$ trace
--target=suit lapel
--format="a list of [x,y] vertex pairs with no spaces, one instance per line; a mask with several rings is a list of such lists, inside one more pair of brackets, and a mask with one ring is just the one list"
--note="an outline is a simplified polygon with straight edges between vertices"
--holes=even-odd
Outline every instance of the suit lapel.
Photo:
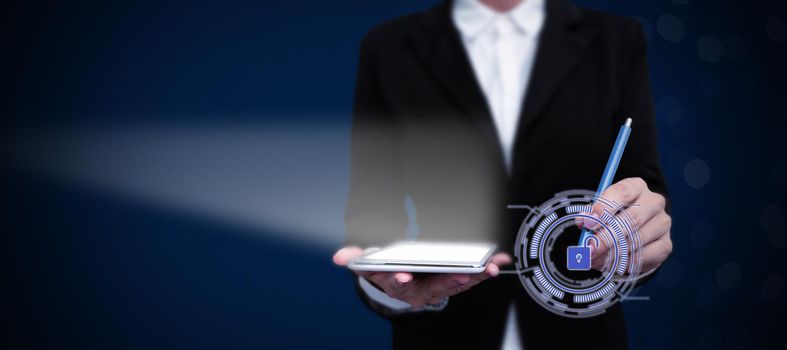
[[543,109],[574,65],[578,60],[595,33],[592,27],[582,26],[580,10],[564,0],[547,0],[547,16],[539,41],[539,45],[526,96],[524,97],[516,139],[519,140],[532,124],[540,117]]
[[417,52],[418,56],[438,84],[447,94],[455,105],[477,124],[488,143],[497,150],[501,150],[489,106],[478,83],[468,56],[461,41],[460,35],[451,18],[452,1],[446,1],[423,15],[418,25],[414,27],[411,37]]
[[[419,17],[419,24],[414,26],[411,35],[417,54],[440,87],[445,90],[453,103],[477,124],[490,146],[497,150],[503,166],[502,151],[488,104],[476,79],[468,56],[461,42],[460,35],[451,18],[452,1],[446,1]],[[527,92],[527,96],[523,96],[523,105],[516,135],[514,154],[515,158],[519,141],[530,125],[539,118],[542,110],[565,77],[570,71],[595,33],[591,27],[582,26],[581,15],[578,9],[565,0],[546,0],[547,17],[539,41],[539,46]]]

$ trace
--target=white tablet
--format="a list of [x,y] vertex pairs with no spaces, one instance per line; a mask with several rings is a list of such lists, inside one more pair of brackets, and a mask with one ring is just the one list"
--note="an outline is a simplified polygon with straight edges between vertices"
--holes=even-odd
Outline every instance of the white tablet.
[[411,241],[393,244],[382,249],[369,252],[353,260],[348,266],[351,270],[360,271],[416,272],[425,273],[463,273],[470,274],[483,272],[495,248],[495,244],[481,243],[446,243]]

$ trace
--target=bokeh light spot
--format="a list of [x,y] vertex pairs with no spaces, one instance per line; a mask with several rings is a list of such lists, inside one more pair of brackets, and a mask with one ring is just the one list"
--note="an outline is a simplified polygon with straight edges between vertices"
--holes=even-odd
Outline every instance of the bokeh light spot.
[[657,30],[661,37],[666,40],[670,42],[678,42],[684,37],[685,33],[685,26],[682,20],[675,16],[670,14],[664,14],[659,17],[657,24]]
[[742,269],[737,263],[733,262],[727,262],[720,267],[716,272],[716,281],[719,287],[727,290],[735,288],[740,282],[742,278]]
[[783,226],[778,229],[773,231],[768,232],[768,238],[769,242],[773,247],[777,249],[781,249],[787,246],[787,230]]
[[714,36],[706,35],[702,35],[698,40],[697,45],[697,49],[699,54],[702,59],[706,61],[711,63],[715,63],[721,60],[724,55],[724,47],[721,40]]
[[764,279],[761,286],[761,293],[763,298],[767,301],[774,301],[780,299],[785,289],[785,282],[783,277],[778,273],[769,276]]
[[782,209],[779,205],[774,203],[766,206],[761,210],[760,215],[760,223],[763,229],[769,232],[772,231],[777,230],[784,225],[784,213]]
[[710,168],[705,161],[698,159],[692,159],[685,165],[684,170],[684,179],[689,186],[695,189],[703,188],[709,181],[711,176],[711,172]]

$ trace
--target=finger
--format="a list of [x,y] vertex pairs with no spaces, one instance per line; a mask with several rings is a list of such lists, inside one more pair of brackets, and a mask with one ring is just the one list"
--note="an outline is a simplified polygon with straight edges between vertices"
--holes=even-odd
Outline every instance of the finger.
[[607,256],[607,254],[605,253],[598,256],[592,258],[591,263],[591,268],[595,270],[601,271],[601,268],[605,265],[605,261]]
[[[659,209],[659,198],[663,199],[663,197],[649,191],[645,182],[640,178],[627,178],[614,184],[604,191],[600,196],[608,202],[616,203],[625,208],[627,214],[632,217],[632,222],[636,218],[640,221],[644,222],[664,208]],[[596,201],[592,206],[590,214],[600,221],[606,211],[616,210],[619,208],[609,208],[610,203],[605,203],[605,201]],[[605,226],[596,221],[589,219],[584,219],[581,226],[601,233],[601,229]],[[599,245],[595,251],[592,249],[593,256],[600,256],[605,253],[608,247],[599,240]],[[629,206],[637,202],[641,199],[645,200],[645,205],[635,206]],[[619,217],[620,213],[615,216]]]
[[[631,224],[631,229],[622,230],[624,234],[629,237],[636,232],[639,236],[641,241],[641,247],[652,241],[660,235],[667,231],[671,225],[671,218],[664,211],[664,205],[665,201],[663,196],[656,193],[650,192],[641,195],[638,205],[631,206],[616,215],[614,221],[620,223]],[[666,226],[666,229],[654,231],[652,226]],[[658,234],[654,237],[648,238],[649,234],[652,237],[654,232]],[[652,223],[654,219],[657,224]]]
[[655,241],[649,244],[643,248],[641,257],[642,259],[642,273],[648,272],[662,264],[671,253],[673,248],[669,233],[667,233]]
[[649,244],[657,240],[670,231],[672,220],[670,216],[663,212],[662,213],[652,218],[643,225],[638,231],[640,242],[640,247],[645,247]]
[[[479,283],[491,277],[499,275],[500,267],[494,263],[489,263],[483,272],[471,275],[463,274],[450,274],[433,276],[429,278],[424,286],[426,297],[430,302],[442,300],[442,298],[452,296],[467,290],[473,287]],[[499,253],[492,259],[504,264],[511,263],[511,257],[507,254],[503,253]]]
[[423,289],[422,291],[427,294],[427,297],[442,297],[454,295],[461,291],[465,290],[464,287],[472,287],[476,282],[471,279],[470,275],[466,274],[438,274],[440,275],[431,276],[426,279],[424,284],[422,285]]
[[451,285],[462,286],[467,285],[470,281],[470,275],[468,274],[453,274],[455,275],[451,276],[450,281],[448,284],[450,287]]
[[504,266],[509,264],[513,261],[510,255],[506,253],[496,253],[491,259],[491,264],[494,264],[498,266]]
[[[591,219],[583,217],[584,216],[579,216],[574,219],[574,220],[577,227],[581,229],[585,228],[586,224],[588,227],[586,228],[591,229],[595,228],[596,224]],[[593,214],[586,212],[582,212],[581,214],[593,215]]]
[[387,278],[387,282],[389,290],[399,293],[406,291],[413,283],[413,277],[411,273],[407,272],[395,272],[390,274]]
[[385,291],[392,274],[393,273],[387,272],[372,272],[365,276],[362,276],[371,282],[379,289]]
[[[622,206],[626,206],[634,203],[643,191],[647,190],[647,184],[640,178],[627,178],[612,185],[601,194],[601,197],[607,200]],[[615,208],[608,208],[607,204],[597,200],[592,207],[591,213],[598,217],[602,216],[604,212],[604,209],[617,209]]]
[[499,275],[500,269],[498,265],[493,263],[489,263],[484,270],[480,273],[470,275],[470,285],[471,287],[491,277],[495,277]]
[[506,253],[498,253],[491,257],[489,262],[483,272],[476,274],[471,275],[471,284],[475,285],[476,284],[491,277],[495,277],[499,275],[500,270],[500,266],[504,266],[509,264],[513,261],[510,255]]
[[[638,229],[638,233],[640,241],[639,246],[630,244],[631,249],[629,254],[646,247],[650,244],[660,239],[670,231],[671,225],[671,217],[662,211],[662,213],[647,221],[642,228]],[[600,238],[598,249],[591,244],[591,256],[592,260],[591,267],[597,270],[605,265],[606,260],[610,250],[604,240]],[[644,252],[643,259],[644,261]]]
[[613,248],[616,243],[613,241],[607,241],[603,239],[599,239],[599,248],[594,247],[596,246],[591,246],[591,268],[595,270],[602,271],[607,271],[612,264],[608,261],[615,252]]
[[[662,195],[652,192],[646,190],[641,193],[637,201],[637,205],[626,208],[625,213],[618,213],[615,217],[616,222],[630,222],[640,238],[640,247],[643,247],[670,230],[671,222],[671,217],[664,212],[665,203],[665,199]],[[595,268],[602,266],[609,252],[609,248],[604,240],[600,240],[599,248],[591,247],[591,255],[594,259],[592,265]],[[608,233],[598,227],[596,234]],[[627,230],[626,235],[633,233]]]
[[[655,193],[651,193],[647,194],[643,194],[637,203],[638,205],[631,206],[625,209],[625,214],[621,213],[617,214],[617,222],[629,222],[637,229],[642,228],[644,224],[659,214],[664,212],[664,207],[658,203],[659,199],[657,198],[664,198],[660,195]],[[627,215],[628,221],[626,218]]]
[[399,291],[406,289],[409,285],[413,283],[413,277],[411,273],[405,272],[375,272],[366,277],[367,278],[386,291],[390,290]]
[[450,295],[449,291],[442,287],[436,280],[442,278],[447,278],[443,275],[436,275],[427,277],[419,283],[419,284],[411,294],[412,296],[408,302],[415,307],[421,302],[426,303],[432,303],[435,301]]
[[485,276],[483,279],[485,279],[489,277],[495,277],[499,275],[500,270],[498,265],[493,263],[489,263],[491,264],[488,264],[484,272],[484,273],[478,275]]
[[604,231],[599,231],[594,234],[597,239],[595,240],[587,240],[587,242],[597,242],[597,244],[589,243],[590,250],[591,254],[591,258],[596,259],[605,256],[609,250],[609,246],[606,241],[605,237],[612,237],[607,233],[605,229]]
[[354,259],[362,255],[364,251],[360,248],[355,246],[349,246],[341,249],[337,251],[333,257],[333,262],[337,265],[342,266],[346,266]]
[[386,293],[390,297],[409,302],[413,293],[412,291],[415,283],[412,274],[405,272],[396,272],[394,273],[383,273],[374,275],[367,277],[371,280]]
[[405,286],[410,283],[413,279],[413,275],[411,273],[407,272],[396,272],[394,273],[393,274],[393,279],[394,283],[398,286]]

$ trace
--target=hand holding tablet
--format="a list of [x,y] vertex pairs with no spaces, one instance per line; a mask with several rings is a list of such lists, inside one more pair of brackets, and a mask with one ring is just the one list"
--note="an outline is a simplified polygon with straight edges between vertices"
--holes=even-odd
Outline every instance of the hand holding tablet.
[[[361,277],[366,279],[389,296],[406,302],[416,308],[429,304],[437,304],[445,298],[462,292],[491,277],[497,276],[500,271],[499,266],[509,264],[511,260],[510,255],[503,253],[492,255],[494,246],[488,244],[420,243],[405,242],[392,245],[380,250],[363,250],[357,247],[346,247],[341,249],[334,255],[333,260],[337,265],[350,267]],[[417,272],[426,274],[413,275]]]

